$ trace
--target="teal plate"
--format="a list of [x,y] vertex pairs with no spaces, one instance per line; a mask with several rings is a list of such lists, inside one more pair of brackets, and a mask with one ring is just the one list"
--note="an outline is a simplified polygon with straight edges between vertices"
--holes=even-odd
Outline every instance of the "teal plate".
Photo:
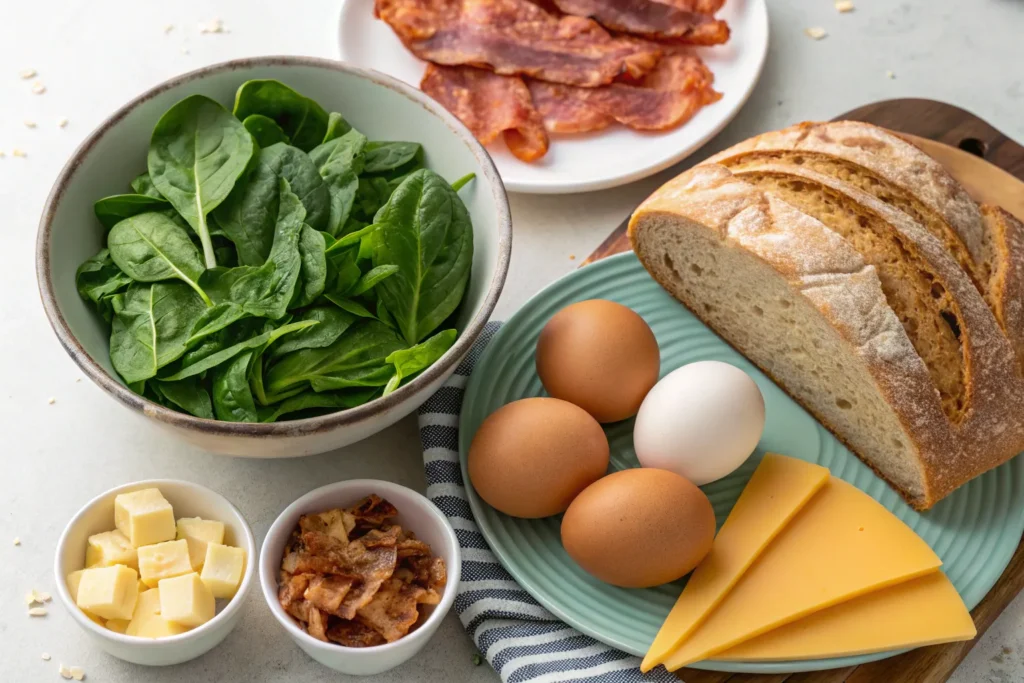
[[[682,581],[649,589],[624,589],[604,584],[586,573],[567,556],[559,540],[560,517],[528,521],[503,515],[484,503],[472,488],[466,470],[466,455],[473,435],[486,416],[510,401],[544,394],[534,366],[534,350],[541,328],[555,312],[574,302],[597,297],[617,301],[637,311],[653,329],[661,349],[661,375],[690,362],[712,359],[734,364],[753,376],[765,398],[766,427],[757,451],[736,473],[704,487],[721,526],[764,452],[778,452],[822,465],[879,501],[921,536],[943,560],[943,569],[971,610],[987,593],[1007,566],[1024,530],[1024,461],[1018,458],[971,481],[926,513],[917,513],[826,430],[753,365],[711,331],[651,279],[632,253],[605,259],[569,274],[535,296],[498,331],[478,363],[467,387],[460,424],[460,457],[470,505],[482,532],[499,559],[520,584],[546,608],[579,631],[620,649],[642,657],[686,582]],[[801,661],[743,662],[703,661],[693,668],[749,673],[780,673],[850,666],[899,654],[892,651],[870,655]],[[632,420],[607,426],[613,470],[639,466],[632,445]]]

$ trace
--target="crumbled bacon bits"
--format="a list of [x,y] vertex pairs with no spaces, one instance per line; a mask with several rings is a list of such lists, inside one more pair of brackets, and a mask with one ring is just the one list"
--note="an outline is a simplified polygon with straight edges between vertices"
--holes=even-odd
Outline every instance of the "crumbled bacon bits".
[[447,579],[445,560],[433,555],[429,546],[391,520],[399,513],[391,504],[372,494],[349,509],[336,509],[302,516],[286,548],[282,562],[279,585],[279,599],[283,608],[314,638],[348,647],[364,647],[393,642],[405,636],[418,623],[420,604],[436,605]]

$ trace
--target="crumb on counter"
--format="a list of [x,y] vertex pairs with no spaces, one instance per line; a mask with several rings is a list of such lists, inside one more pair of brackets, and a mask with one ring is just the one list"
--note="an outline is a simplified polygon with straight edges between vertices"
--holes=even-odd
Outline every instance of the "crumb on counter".
[[855,8],[854,3],[850,0],[835,0],[834,6],[837,11],[841,13],[847,13],[853,11]]
[[37,75],[37,70],[30,68],[28,68],[21,71],[19,75],[21,79],[26,79],[32,78]]
[[37,127],[37,125],[35,121],[25,119],[24,124],[27,128],[33,129]]
[[826,29],[819,27],[809,27],[804,30],[805,34],[809,37],[815,40],[820,40],[824,38],[828,35]]
[[40,95],[46,92],[46,86],[42,82],[37,80],[32,84],[31,91],[34,94]]
[[68,120],[66,117],[62,117],[57,120],[57,126],[60,128],[65,128],[68,124]]

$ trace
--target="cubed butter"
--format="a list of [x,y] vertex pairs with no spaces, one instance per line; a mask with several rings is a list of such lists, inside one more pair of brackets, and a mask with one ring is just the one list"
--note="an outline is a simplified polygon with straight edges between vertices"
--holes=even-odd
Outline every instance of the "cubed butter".
[[224,540],[225,527],[223,522],[196,518],[182,518],[177,521],[177,539],[183,539],[187,541],[189,548],[190,559],[193,569],[198,572],[205,561],[207,544],[212,543],[222,544]]
[[138,589],[140,594],[145,591],[150,590],[150,586],[148,586],[143,580],[142,582],[141,577],[138,582]]
[[86,569],[83,569],[72,572],[66,576],[66,581],[67,587],[73,601],[77,602],[77,595],[82,576],[85,573]]
[[213,618],[215,614],[215,600],[213,595],[195,572],[182,576],[161,580],[159,587],[161,616],[170,622],[188,627],[197,627]]
[[115,527],[124,534],[135,548],[175,539],[176,527],[172,507],[157,488],[152,488],[118,495],[115,499]]
[[106,622],[106,628],[112,631],[123,634],[126,633],[127,628],[130,623],[130,620],[122,619],[111,619]]
[[158,588],[154,588],[140,595],[131,620],[125,631],[126,635],[147,638],[157,638],[180,634],[188,631],[187,627],[169,622],[160,615],[160,592]]
[[201,575],[201,581],[208,587],[215,598],[230,598],[234,596],[238,589],[245,567],[245,552],[242,548],[232,547],[217,543],[209,543]]
[[184,539],[154,544],[138,548],[138,557],[141,580],[152,588],[157,586],[162,579],[172,578],[192,572],[187,543]]
[[105,627],[107,622],[103,619],[89,612],[83,610],[83,614],[92,621],[101,627]]
[[133,569],[120,564],[110,567],[89,568],[82,574],[77,591],[76,604],[86,612],[104,619],[131,619],[138,597],[138,573]]
[[89,536],[86,554],[86,567],[104,567],[122,564],[134,568],[138,568],[137,552],[127,537],[120,530],[114,530]]

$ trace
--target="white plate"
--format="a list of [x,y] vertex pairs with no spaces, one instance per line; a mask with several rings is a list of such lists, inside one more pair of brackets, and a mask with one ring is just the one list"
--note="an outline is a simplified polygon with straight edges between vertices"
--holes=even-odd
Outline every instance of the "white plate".
[[[728,22],[732,32],[728,44],[697,50],[715,75],[714,87],[724,95],[721,100],[700,110],[690,121],[674,130],[658,133],[641,133],[618,125],[591,134],[552,135],[549,152],[537,162],[525,163],[514,157],[500,139],[488,147],[507,189],[516,192],[557,194],[605,189],[641,179],[668,167],[694,152],[732,120],[749,96],[760,75],[766,56],[768,41],[768,20],[765,0],[728,0],[718,17]],[[388,25],[373,16],[373,0],[343,0],[340,19],[339,38],[341,59],[354,65],[383,72],[418,87],[426,65],[406,49]]]

